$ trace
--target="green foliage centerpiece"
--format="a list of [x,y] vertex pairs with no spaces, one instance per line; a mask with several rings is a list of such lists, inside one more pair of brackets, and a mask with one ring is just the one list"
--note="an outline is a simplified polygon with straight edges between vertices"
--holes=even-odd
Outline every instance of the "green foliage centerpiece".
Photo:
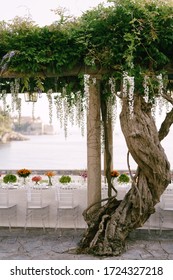
[[128,175],[124,173],[123,173],[118,177],[117,181],[118,183],[123,184],[125,183],[126,184],[130,182],[130,179]]
[[3,182],[7,184],[10,183],[16,183],[17,179],[16,175],[10,174],[6,174],[3,178]]
[[71,182],[71,177],[67,175],[68,176],[64,175],[60,177],[59,182],[63,184],[66,184]]

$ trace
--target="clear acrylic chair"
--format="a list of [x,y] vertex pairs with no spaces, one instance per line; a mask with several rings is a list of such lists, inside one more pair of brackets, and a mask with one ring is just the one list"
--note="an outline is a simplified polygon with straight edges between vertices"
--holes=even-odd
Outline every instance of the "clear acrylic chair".
[[55,193],[57,212],[56,218],[55,231],[58,227],[59,228],[61,233],[62,232],[63,224],[64,220],[66,223],[68,220],[69,224],[69,228],[74,227],[75,231],[77,227],[78,213],[78,204],[75,203],[74,198],[74,193],[73,189],[61,189],[58,187],[56,187],[55,189]]
[[25,227],[25,231],[27,227],[30,219],[32,225],[33,220],[38,220],[42,222],[42,226],[44,231],[45,231],[46,224],[46,220],[49,225],[49,204],[44,202],[43,201],[42,189],[30,189],[30,187],[27,191],[27,203],[26,212]]
[[0,217],[4,218],[4,217],[6,218],[5,221],[7,220],[8,222],[9,229],[11,232],[12,220],[13,222],[16,217],[17,219],[17,204],[13,203],[10,202],[9,197],[9,192],[8,188],[4,189],[0,189]]
[[160,226],[160,235],[162,232],[163,227],[168,229],[169,228],[171,227],[172,229],[173,219],[173,189],[168,189],[170,188],[166,189],[164,193],[163,193],[161,197],[160,208],[159,212],[160,214],[160,221],[161,219]]

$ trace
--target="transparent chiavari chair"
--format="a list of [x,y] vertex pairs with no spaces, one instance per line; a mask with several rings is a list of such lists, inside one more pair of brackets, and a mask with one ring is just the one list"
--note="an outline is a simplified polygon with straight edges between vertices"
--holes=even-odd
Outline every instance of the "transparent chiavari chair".
[[25,227],[25,231],[28,226],[29,219],[30,220],[32,225],[33,220],[38,220],[42,222],[42,226],[44,231],[45,231],[46,224],[46,220],[48,224],[49,222],[49,204],[44,202],[43,203],[43,198],[42,189],[33,189],[29,188],[27,191],[27,203],[26,212]]
[[[77,226],[78,212],[78,208],[79,206],[75,203],[74,198],[74,190],[72,189],[61,189],[57,187],[55,187],[56,208],[57,210],[56,220],[55,229],[59,228],[61,233],[63,226],[63,221],[66,221],[66,223],[69,217],[69,227],[72,227],[76,230]],[[73,222],[73,226],[72,226],[72,222]]]
[[173,188],[167,188],[164,192],[161,197],[161,200],[159,208],[160,220],[161,220],[160,225],[160,233],[162,233],[163,228],[172,228],[173,220]]
[[4,189],[0,189],[0,217],[7,219],[8,223],[9,229],[11,232],[11,227],[12,223],[11,223],[16,217],[17,219],[17,204],[13,203],[10,202],[9,197],[9,192],[8,188]]

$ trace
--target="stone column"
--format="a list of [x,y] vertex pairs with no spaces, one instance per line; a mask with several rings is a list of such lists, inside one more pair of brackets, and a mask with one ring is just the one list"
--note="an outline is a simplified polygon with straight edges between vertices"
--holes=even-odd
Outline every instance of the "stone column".
[[[101,137],[100,114],[100,83],[99,79],[95,77],[93,78],[90,77],[89,90],[89,105],[87,119],[87,158],[88,180],[88,206],[95,203],[100,201],[101,199]],[[100,207],[100,203],[99,203],[94,206],[94,210]]]

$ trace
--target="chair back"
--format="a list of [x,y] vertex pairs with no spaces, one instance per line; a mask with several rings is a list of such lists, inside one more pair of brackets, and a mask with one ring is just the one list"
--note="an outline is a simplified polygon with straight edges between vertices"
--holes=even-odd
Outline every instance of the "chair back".
[[41,189],[37,190],[32,189],[28,189],[27,192],[27,202],[28,206],[35,206],[42,207],[43,203],[42,198],[42,191]]
[[3,206],[1,207],[5,206],[9,206],[9,193],[8,189],[1,189],[0,192],[0,207]]
[[75,207],[74,206],[74,200],[73,193],[73,189],[59,189],[57,186],[55,192],[55,197],[58,204],[58,207],[69,208]]
[[161,206],[160,204],[161,209],[166,210],[170,210],[170,211],[172,210],[173,212],[173,191],[171,192],[170,190],[170,193],[166,192],[165,191],[161,197]]

